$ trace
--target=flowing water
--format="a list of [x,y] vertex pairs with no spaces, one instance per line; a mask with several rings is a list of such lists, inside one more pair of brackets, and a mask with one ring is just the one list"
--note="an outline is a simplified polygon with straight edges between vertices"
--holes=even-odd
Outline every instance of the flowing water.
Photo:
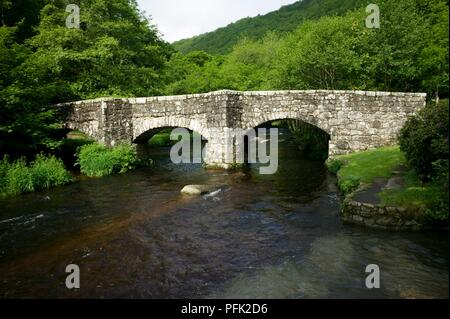
[[[430,232],[416,233],[383,231],[342,224],[339,219],[339,198],[334,179],[320,163],[304,159],[294,146],[282,142],[280,150],[280,166],[277,175],[260,176],[256,167],[250,167],[244,172],[205,171],[200,165],[175,165],[170,163],[167,150],[161,150],[154,167],[116,176],[99,179],[80,178],[76,183],[68,186],[0,201],[0,297],[87,298],[449,298],[449,246],[448,233]],[[186,184],[214,184],[218,190],[209,196],[189,197],[179,193]],[[67,290],[65,267],[70,264],[78,264],[81,270],[81,290]],[[368,290],[365,285],[366,267],[376,263],[381,269],[381,289]]]

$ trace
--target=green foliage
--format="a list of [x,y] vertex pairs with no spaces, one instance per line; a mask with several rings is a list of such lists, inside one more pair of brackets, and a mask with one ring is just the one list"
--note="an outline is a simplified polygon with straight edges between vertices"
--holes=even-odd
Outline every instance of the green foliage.
[[156,134],[148,141],[149,145],[156,147],[164,147],[171,146],[182,140],[187,141],[191,141],[194,137],[198,138],[202,138],[200,134],[196,132],[189,132],[185,134],[181,134],[178,138],[178,140],[172,140],[171,138],[172,128],[168,128],[170,129],[165,129]]
[[6,186],[6,178],[8,171],[10,167],[9,157],[6,154],[1,161],[0,159],[0,194],[2,191]]
[[36,190],[47,189],[69,183],[72,179],[69,172],[65,168],[63,162],[55,157],[54,156],[46,157],[40,153],[36,158],[31,167],[32,171],[32,175],[34,187]]
[[437,166],[443,166],[442,161],[448,161],[449,153],[448,136],[449,124],[449,105],[447,100],[437,104],[431,103],[427,106],[415,116],[409,119],[401,131],[399,139],[401,150],[404,152],[409,163],[422,177],[422,179],[428,180],[442,173],[442,168],[436,171]]
[[163,132],[156,134],[149,140],[149,144],[153,146],[159,147],[170,146],[174,144],[174,141],[171,141],[170,134],[170,132]]
[[364,12],[350,13],[343,17],[328,17],[315,21],[308,21],[294,32],[286,37],[281,46],[279,57],[275,65],[277,72],[273,86],[284,89],[344,89],[361,88],[363,84],[360,75],[362,71],[362,60],[360,52],[361,40],[367,30],[364,25]]
[[18,26],[17,35],[17,39],[20,44],[26,39],[30,37],[34,34],[34,28],[39,24],[39,17],[40,9],[49,1],[45,0],[0,0],[0,26]]
[[93,142],[92,140],[82,136],[76,138],[72,137],[63,139],[58,147],[55,151],[55,153],[58,157],[62,159],[67,167],[74,167],[76,160],[76,155],[77,151],[80,147],[88,144],[92,144]]
[[134,1],[124,0],[111,1],[105,0],[85,0],[83,4],[83,13],[81,17],[81,23],[86,27],[79,29],[68,29],[65,25],[67,14],[65,10],[66,3],[62,1],[51,2],[41,10],[41,20],[38,30],[38,34],[30,40],[30,44],[35,51],[32,59],[28,60],[26,66],[45,78],[55,78],[60,79],[69,85],[71,92],[83,99],[104,96],[147,96],[156,94],[161,91],[161,84],[159,80],[157,71],[163,68],[170,51],[166,44],[159,39],[157,31],[139,12]]
[[442,0],[416,0],[419,13],[425,17],[426,25],[426,36],[421,40],[425,42],[418,62],[422,71],[422,82],[423,90],[431,95],[438,100],[440,93],[448,96],[449,91],[448,87],[449,79],[449,75],[448,71],[449,67],[449,39],[448,34],[449,30],[448,17],[449,13],[448,8],[448,1]]
[[328,158],[328,151],[329,135],[325,132],[313,125],[306,123],[302,121],[294,120],[290,120],[288,125],[290,131],[293,136],[295,142],[305,153],[310,159],[325,160]]
[[3,196],[12,196],[35,191],[43,190],[67,184],[73,180],[70,173],[66,170],[62,161],[53,156],[47,157],[41,154],[36,156],[36,160],[29,165],[28,166],[24,158],[19,159],[12,163],[11,163],[6,155],[0,163],[0,194]]
[[[402,207],[421,214],[425,217],[427,222],[434,223],[448,222],[449,205],[448,180],[448,162],[442,161],[436,167],[442,174],[440,177],[428,182],[423,182],[414,170],[409,171],[405,176],[405,184],[403,187],[394,189],[386,189],[379,193],[379,197],[384,205]],[[340,188],[343,194],[349,194],[355,191],[362,185],[368,185],[374,181],[376,177],[386,178],[390,177],[394,169],[400,166],[405,166],[406,160],[403,154],[398,147],[386,147],[375,150],[351,154],[351,155],[340,156],[328,162],[328,166],[331,172],[337,172],[338,182]]]
[[77,165],[80,165],[81,172],[91,177],[100,177],[115,174],[124,173],[135,168],[139,165],[138,157],[135,149],[132,145],[123,143],[111,149],[110,149],[103,145],[98,143],[93,143],[81,147],[78,152],[78,158]]
[[403,154],[398,147],[385,147],[379,149],[339,156],[335,159],[343,164],[337,173],[339,186],[344,193],[355,190],[360,184],[369,184],[373,182],[375,178],[379,177],[384,178],[389,178],[396,167],[405,164],[406,161]]
[[[319,19],[302,20],[299,27],[287,34],[266,33],[257,37],[247,36],[233,40],[232,49],[226,56],[209,57],[207,62],[202,65],[190,63],[187,57],[179,54],[168,65],[168,74],[178,74],[175,80],[167,87],[166,94],[195,93],[221,89],[251,90],[292,89],[334,89],[357,90],[414,91],[428,92],[432,97],[438,93],[444,95],[448,94],[448,25],[446,18],[448,14],[448,6],[444,0],[419,1],[415,0],[396,1],[392,0],[382,0],[378,3],[382,13],[382,25],[380,29],[369,29],[364,25],[367,14],[364,9],[347,12],[341,16],[324,16]],[[341,1],[321,1],[324,6],[314,6],[314,10],[327,12],[327,8],[335,7]],[[225,39],[217,33],[208,34],[208,37],[217,36],[217,42]],[[304,1],[297,5],[312,5],[311,1]]]
[[341,160],[335,159],[331,159],[326,162],[328,170],[331,172],[331,173],[336,175],[341,168],[344,164]]
[[433,167],[433,180],[438,183],[442,185],[447,192],[449,191],[449,160],[447,159],[441,159],[432,163]]
[[428,222],[437,222],[448,221],[449,209],[449,203],[448,188],[443,187],[444,181],[433,181],[425,183],[422,182],[416,172],[413,170],[407,174],[405,179],[406,181],[405,186],[399,189],[384,190],[379,194],[383,204],[391,206],[400,206],[423,213],[427,219]]
[[65,9],[68,2],[64,0],[16,0],[6,6],[6,2],[1,2],[2,20],[0,26],[0,154],[9,154],[15,158],[25,154],[30,158],[40,151],[54,151],[59,145],[55,132],[60,126],[58,114],[52,105],[61,102],[105,96],[148,96],[162,93],[165,83],[161,79],[165,64],[173,51],[168,45],[159,38],[158,32],[138,10],[135,1],[125,0],[110,1],[104,0],[82,0],[81,29],[68,29],[64,23],[68,14]]
[[193,52],[186,55],[179,54],[174,54],[168,63],[165,73],[165,79],[168,84],[165,89],[165,94],[178,94],[199,93],[212,91],[220,89],[222,84],[219,75],[220,66],[224,60],[220,57],[214,57],[203,52]]
[[349,176],[347,179],[343,180],[339,183],[339,187],[341,191],[344,195],[349,194],[350,194],[355,191],[360,187],[361,183],[360,179],[356,177],[353,176]]
[[310,20],[314,20],[324,16],[340,15],[351,9],[367,4],[366,1],[358,0],[303,0],[290,5],[283,6],[279,10],[251,18],[245,18],[231,24],[226,27],[218,29],[216,31],[204,34],[188,39],[178,41],[174,43],[175,48],[183,53],[187,53],[200,50],[215,54],[225,54],[231,52],[232,48],[243,38],[247,38],[253,40],[257,40],[261,39],[269,32],[286,33],[294,30],[305,21]]
[[5,186],[3,190],[2,189],[2,194],[12,196],[35,191],[33,180],[33,176],[31,170],[27,165],[25,159],[19,159],[10,165],[7,171],[4,184]]

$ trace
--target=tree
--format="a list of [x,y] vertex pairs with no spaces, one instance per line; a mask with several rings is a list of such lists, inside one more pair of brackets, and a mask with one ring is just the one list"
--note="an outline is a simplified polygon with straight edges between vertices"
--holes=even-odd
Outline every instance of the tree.
[[219,75],[225,88],[240,90],[263,90],[271,88],[271,83],[275,75],[273,66],[275,61],[278,59],[280,42],[279,36],[274,33],[268,33],[263,39],[259,40],[242,39],[234,48],[232,52],[226,56],[225,61],[220,70]]
[[135,1],[123,0],[114,1],[100,0],[87,0],[80,2],[81,22],[84,27],[80,29],[68,29],[65,25],[67,14],[65,10],[65,1],[57,1],[44,7],[41,13],[41,22],[36,36],[31,39],[30,43],[35,52],[32,59],[28,61],[31,67],[45,71],[40,75],[50,78],[60,78],[69,84],[75,94],[81,98],[89,98],[101,96],[120,96],[153,95],[162,92],[162,84],[159,78],[159,71],[163,69],[166,60],[171,53],[166,45],[159,37],[156,29],[138,12]]
[[0,151],[15,156],[26,154],[33,155],[38,151],[53,149],[58,145],[55,132],[59,124],[54,104],[70,100],[94,98],[102,96],[147,96],[162,93],[165,84],[161,79],[161,74],[167,60],[174,51],[160,39],[157,31],[139,11],[134,0],[86,0],[78,1],[81,11],[82,29],[67,29],[65,22],[68,15],[65,9],[69,1],[55,0],[45,4],[40,13],[41,19],[33,37],[22,42],[17,35],[23,23],[20,18],[15,19],[16,25],[12,27],[4,26],[0,27]]
[[416,2],[420,13],[424,16],[427,25],[425,29],[426,34],[423,39],[425,45],[420,57],[420,61],[422,72],[422,84],[424,91],[435,97],[437,105],[439,102],[439,97],[440,93],[448,97],[448,87],[449,77],[448,73],[449,67],[449,41],[448,34],[449,30],[448,17],[448,3],[444,0],[422,0]]
[[358,76],[361,72],[361,66],[362,60],[359,53],[360,37],[364,33],[362,13],[353,13],[342,17],[326,17],[314,22],[307,22],[286,38],[282,46],[280,55],[276,67],[278,71],[277,82],[275,86],[281,89],[350,89],[363,87],[364,83]]

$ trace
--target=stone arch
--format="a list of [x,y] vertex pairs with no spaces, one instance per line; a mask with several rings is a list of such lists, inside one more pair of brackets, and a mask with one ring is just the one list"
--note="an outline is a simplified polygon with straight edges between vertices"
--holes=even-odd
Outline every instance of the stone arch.
[[331,137],[331,133],[329,129],[328,123],[313,115],[308,115],[300,114],[296,112],[272,112],[274,113],[264,114],[250,118],[243,126],[246,131],[253,129],[262,125],[269,122],[280,120],[298,120],[308,124],[312,125],[325,132]]
[[208,131],[205,127],[200,121],[193,119],[189,119],[178,117],[161,117],[157,118],[150,118],[139,120],[138,123],[134,123],[133,143],[144,143],[154,135],[164,128],[185,128],[191,131],[196,132],[203,136],[204,139],[209,140],[209,136]]
[[82,133],[91,139],[100,142],[105,142],[104,132],[98,128],[98,123],[94,121],[90,122],[86,122],[79,124],[73,122],[69,122],[64,125],[63,130],[67,132],[68,135],[70,132],[77,131]]
[[[249,127],[245,126],[244,134],[246,135],[253,130],[267,123],[270,123],[274,121],[283,121],[294,120],[302,122],[312,126],[323,133],[317,133],[319,134],[323,134],[323,144],[322,142],[318,144],[320,148],[323,146],[328,158],[330,157],[330,150],[332,146],[332,138],[330,133],[321,127],[328,127],[325,125],[320,125],[321,122],[311,117],[307,117],[307,121],[304,117],[300,116],[296,116],[295,113],[273,113],[266,116],[264,116],[251,120],[248,125],[252,125]],[[249,148],[247,146],[248,141],[246,138],[245,142],[245,149]],[[309,144],[307,147],[311,147]],[[322,140],[322,138],[319,139]]]

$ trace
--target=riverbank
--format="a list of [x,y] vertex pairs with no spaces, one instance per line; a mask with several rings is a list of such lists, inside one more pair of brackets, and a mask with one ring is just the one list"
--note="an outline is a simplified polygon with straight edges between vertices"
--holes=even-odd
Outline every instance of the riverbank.
[[344,222],[362,225],[374,228],[401,230],[419,230],[429,228],[448,228],[448,195],[443,186],[436,182],[431,181],[426,183],[422,182],[417,174],[409,168],[404,155],[397,146],[393,146],[337,157],[328,162],[329,170],[337,175],[339,188],[344,197],[341,209],[341,218]]

